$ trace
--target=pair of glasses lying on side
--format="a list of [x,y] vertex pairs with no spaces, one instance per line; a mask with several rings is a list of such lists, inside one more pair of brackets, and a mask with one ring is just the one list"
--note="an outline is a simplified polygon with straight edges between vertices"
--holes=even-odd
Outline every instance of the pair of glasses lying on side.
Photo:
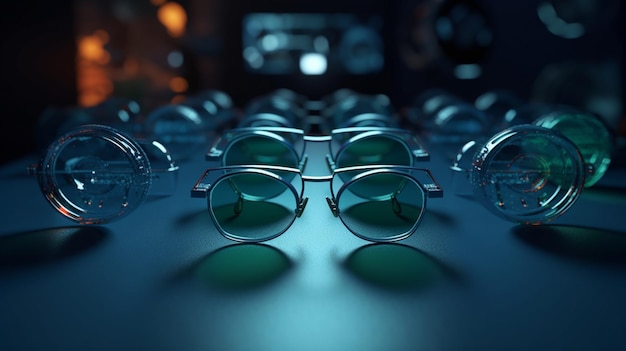
[[104,224],[124,217],[139,207],[149,195],[168,196],[173,194],[178,182],[179,167],[174,161],[169,151],[160,142],[152,140],[138,140],[121,131],[106,125],[86,124],[70,130],[51,143],[42,155],[38,162],[27,167],[28,174],[37,177],[41,192],[53,208],[66,217],[80,224]]
[[240,165],[206,169],[191,190],[191,197],[206,198],[211,219],[220,233],[229,239],[242,242],[259,242],[272,239],[284,233],[303,212],[309,199],[304,194],[305,181],[330,182],[331,196],[325,198],[334,217],[339,217],[345,226],[354,234],[363,239],[375,242],[391,242],[404,239],[413,234],[421,221],[429,198],[443,197],[443,191],[429,170],[406,166],[389,165],[357,166],[335,169],[330,176],[303,176],[300,170],[296,168],[266,165]]
[[377,164],[388,164],[412,166],[416,160],[429,160],[429,154],[418,137],[409,131],[399,128],[377,127],[350,127],[331,130],[331,134],[322,136],[306,135],[302,129],[279,127],[250,127],[233,129],[226,132],[217,138],[207,154],[206,159],[211,161],[220,160],[223,166],[252,164],[257,165],[276,165],[304,170],[307,160],[305,152],[306,144],[310,142],[326,142],[329,146],[327,161],[330,170],[358,165]]

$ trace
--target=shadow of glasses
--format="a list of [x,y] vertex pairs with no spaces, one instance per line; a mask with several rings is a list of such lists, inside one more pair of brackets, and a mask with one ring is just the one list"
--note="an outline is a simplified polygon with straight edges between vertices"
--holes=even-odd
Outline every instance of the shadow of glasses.
[[626,205],[626,189],[619,187],[605,186],[597,184],[593,186],[585,189],[585,191],[581,193],[581,198],[582,198],[597,202],[614,205]]
[[233,244],[216,250],[199,259],[189,268],[188,273],[200,282],[212,289],[233,292],[248,292],[260,289],[268,286],[275,282],[293,267],[293,261],[282,251],[269,245],[257,244]]
[[520,225],[512,229],[513,234],[523,242],[536,248],[562,256],[587,261],[609,264],[614,264],[622,266],[626,266],[626,232],[607,230],[597,228],[560,225],[524,226]]
[[100,244],[106,239],[109,234],[108,230],[102,227],[96,226],[71,226],[28,231],[0,236],[0,269],[7,269],[44,264],[73,256],[89,250]]
[[376,243],[363,246],[350,253],[342,262],[343,268],[358,279],[370,285],[387,290],[398,291],[412,291],[425,289],[440,281],[451,279],[455,280],[459,278],[459,274],[455,271],[427,253],[413,247],[401,244],[385,243]]

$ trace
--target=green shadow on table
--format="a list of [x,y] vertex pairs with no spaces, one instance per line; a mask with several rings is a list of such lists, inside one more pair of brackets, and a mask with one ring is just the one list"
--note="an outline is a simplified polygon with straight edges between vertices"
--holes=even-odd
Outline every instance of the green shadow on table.
[[599,202],[612,205],[626,205],[626,188],[600,185],[595,185],[585,189],[581,194],[581,198],[596,202]]
[[360,247],[352,252],[343,260],[342,265],[345,270],[361,281],[373,286],[387,290],[398,291],[412,291],[424,289],[438,282],[445,280],[459,280],[460,274],[434,257],[416,248],[402,244],[388,243],[375,243]]
[[229,292],[250,292],[266,287],[276,282],[291,270],[294,264],[288,256],[276,248],[263,244],[253,244],[239,243],[220,248],[197,260],[185,270],[178,278],[191,277],[211,289]]
[[525,226],[521,225],[512,229],[514,235],[525,243],[537,248],[562,256],[576,259],[600,263],[622,265],[626,265],[626,232],[615,231],[596,228],[562,225]]
[[61,260],[87,251],[102,243],[110,233],[107,229],[97,226],[70,226],[28,231],[0,236],[0,270],[32,266]]

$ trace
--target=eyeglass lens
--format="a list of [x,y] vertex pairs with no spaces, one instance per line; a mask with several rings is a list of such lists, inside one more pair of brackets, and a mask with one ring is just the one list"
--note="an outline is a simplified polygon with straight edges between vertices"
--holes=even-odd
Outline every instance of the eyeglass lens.
[[294,168],[298,166],[300,157],[292,147],[287,143],[279,140],[268,135],[252,135],[252,134],[234,141],[230,146],[228,150],[224,155],[224,165],[276,165]]
[[208,203],[213,219],[226,236],[232,239],[244,241],[256,241],[267,240],[280,234],[286,230],[296,218],[295,210],[297,206],[297,194],[285,183],[266,174],[260,173],[235,173],[223,178],[215,183],[208,198]]
[[[380,164],[411,165],[413,158],[411,151],[401,139],[385,133],[377,134],[366,132],[361,134],[357,133],[339,133],[342,135],[334,135],[328,146],[336,167],[348,167],[356,165],[376,165]],[[228,147],[223,156],[223,165],[278,165],[293,168],[299,168],[304,148],[304,141],[301,135],[291,135],[287,133],[261,132],[257,134],[251,133],[238,138],[229,143]],[[351,139],[349,135],[354,135]]]
[[387,135],[382,134],[380,135],[372,135],[357,139],[347,144],[343,147],[337,150],[335,157],[335,163],[338,168],[360,165],[379,165],[383,164],[402,165],[411,165],[412,161],[412,156],[406,145],[400,141]]
[[[357,176],[356,180],[347,182],[337,195],[337,204],[340,218],[350,231],[363,238],[375,241],[390,241],[402,239],[411,234],[414,228],[420,222],[426,202],[424,190],[412,178],[399,174],[383,172],[370,174],[362,177]],[[341,177],[334,177],[333,188],[343,185]]]

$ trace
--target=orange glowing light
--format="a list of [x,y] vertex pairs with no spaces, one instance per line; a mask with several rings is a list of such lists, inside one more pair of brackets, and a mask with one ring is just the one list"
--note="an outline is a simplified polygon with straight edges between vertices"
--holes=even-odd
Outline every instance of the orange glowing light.
[[182,93],[188,90],[188,83],[186,79],[182,77],[177,76],[172,78],[169,83],[170,90],[171,90],[176,93]]
[[166,28],[171,36],[176,37],[180,37],[184,34],[187,21],[187,16],[186,12],[183,7],[179,4],[175,2],[168,2],[159,7],[157,14],[159,20]]
[[111,58],[109,53],[104,46],[109,40],[109,34],[103,30],[96,30],[90,35],[81,36],[77,38],[77,74],[78,104],[84,107],[93,106],[105,100],[113,91],[113,85],[106,72],[106,65],[109,63]]
[[110,55],[103,47],[104,43],[98,36],[94,35],[92,36],[88,36],[82,37],[79,41],[78,46],[79,56],[84,59],[104,64],[108,63],[110,59]]
[[181,103],[182,102],[186,99],[185,95],[175,95],[175,96],[171,98],[170,103],[175,104]]

